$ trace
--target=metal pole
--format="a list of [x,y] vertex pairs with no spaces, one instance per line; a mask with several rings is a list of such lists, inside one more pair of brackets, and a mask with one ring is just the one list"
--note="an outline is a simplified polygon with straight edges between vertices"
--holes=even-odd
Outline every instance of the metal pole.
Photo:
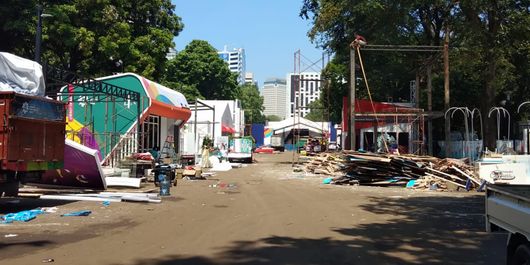
[[[431,112],[432,110],[432,65],[429,63],[426,70],[427,72],[427,81],[428,101],[428,111]],[[433,151],[432,132],[432,120],[429,116],[428,119],[428,130],[427,135],[428,133],[428,140],[427,138],[428,144],[428,153],[429,155],[433,155]]]
[[198,102],[196,98],[195,105],[194,122],[194,141],[196,145],[197,149],[196,148],[197,152],[199,149],[198,147],[200,146],[198,142],[197,128],[197,111],[198,113],[197,106]]
[[[140,144],[141,131],[140,122],[141,124],[142,109],[143,101],[143,97],[142,99],[138,93],[136,99],[137,103],[137,127],[136,129],[137,133],[137,137],[136,137],[138,144],[139,142]],[[138,145],[136,149],[137,152],[140,152],[140,148],[142,148],[143,147],[139,144]],[[115,113],[114,115],[116,115]]]
[[355,89],[356,83],[355,70],[356,72],[355,65],[356,58],[355,51],[355,47],[351,45],[350,50],[350,114],[348,118],[349,122],[348,127],[348,133],[350,137],[350,150],[356,150],[356,145],[355,124]]
[[[449,78],[449,51],[448,53],[449,45],[449,30],[446,26],[445,32],[445,36],[443,53],[444,69],[444,110],[447,111],[450,107],[450,101]],[[450,157],[449,156],[451,152],[450,141],[450,132],[449,121],[447,118],[445,121],[445,151],[446,157]]]
[[37,26],[35,44],[35,61],[40,64],[41,62],[41,55],[40,57],[41,51],[42,31],[42,13],[43,9],[42,5],[38,4],[37,7]]
[[215,117],[215,106],[213,109],[213,121],[212,132],[212,136],[215,140],[215,128],[216,124]]

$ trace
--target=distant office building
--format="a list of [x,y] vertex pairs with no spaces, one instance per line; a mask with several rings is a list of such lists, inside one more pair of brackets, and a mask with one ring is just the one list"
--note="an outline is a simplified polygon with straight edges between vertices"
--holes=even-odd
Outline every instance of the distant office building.
[[264,115],[274,115],[278,116],[282,118],[286,118],[287,112],[285,107],[288,102],[286,80],[278,78],[270,78],[265,81],[262,91],[262,95],[264,99]]
[[177,53],[176,49],[172,48],[169,48],[169,52],[166,55],[167,60],[170,60],[176,57]]
[[254,74],[251,72],[246,72],[245,75],[245,84],[256,84],[256,81],[254,79]]
[[311,110],[307,108],[310,103],[320,98],[321,87],[320,74],[319,72],[303,72],[299,74],[289,73],[287,76],[287,86],[289,93],[289,100],[286,106],[287,108],[287,112],[291,118],[296,111],[296,104],[300,107],[299,111],[303,117],[307,115]]
[[227,50],[227,46],[225,46],[223,51],[218,51],[219,57],[224,60],[228,64],[230,71],[238,74],[238,84],[244,84],[245,82],[246,65],[245,58],[245,52],[243,48],[235,48],[230,51]]

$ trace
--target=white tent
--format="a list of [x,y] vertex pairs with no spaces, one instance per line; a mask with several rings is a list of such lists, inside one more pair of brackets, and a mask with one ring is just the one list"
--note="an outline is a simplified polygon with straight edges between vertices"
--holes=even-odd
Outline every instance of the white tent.
[[268,122],[268,128],[272,129],[273,134],[277,134],[288,133],[293,129],[306,129],[311,132],[320,134],[324,131],[328,131],[328,127],[327,123],[317,123],[301,117],[289,117],[284,120],[276,122]]

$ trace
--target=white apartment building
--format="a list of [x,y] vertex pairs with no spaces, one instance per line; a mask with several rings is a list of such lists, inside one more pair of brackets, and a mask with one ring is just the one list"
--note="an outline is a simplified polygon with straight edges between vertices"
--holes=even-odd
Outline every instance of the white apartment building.
[[238,77],[238,84],[244,84],[245,82],[246,65],[245,58],[245,52],[243,48],[235,48],[230,51],[227,50],[227,46],[225,46],[223,51],[218,51],[219,57],[225,61],[228,65],[231,72],[237,73]]
[[294,116],[296,106],[298,105],[300,113],[302,117],[306,116],[311,110],[307,108],[310,103],[320,98],[321,88],[320,72],[303,72],[299,75],[294,73],[289,73],[287,76],[287,88],[289,95],[288,94],[289,99],[286,105],[287,112],[290,118]]
[[265,81],[263,88],[261,92],[264,99],[264,115],[275,115],[280,117],[284,120],[287,116],[287,110],[285,106],[288,104],[286,80],[278,78],[270,78]]
[[166,56],[167,60],[171,60],[175,58],[177,54],[178,53],[176,49],[172,48],[169,48],[169,50],[166,54]]
[[245,84],[256,84],[256,81],[254,79],[254,74],[251,72],[246,72],[245,75]]

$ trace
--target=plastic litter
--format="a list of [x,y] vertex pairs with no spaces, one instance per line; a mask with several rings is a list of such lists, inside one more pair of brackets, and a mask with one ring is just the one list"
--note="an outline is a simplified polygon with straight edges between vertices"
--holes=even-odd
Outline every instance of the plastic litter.
[[33,210],[28,210],[15,213],[10,213],[5,215],[1,217],[2,223],[12,223],[13,221],[26,222],[36,218],[36,216],[44,213],[45,212],[40,209],[37,209]]
[[59,207],[42,207],[41,210],[47,213],[53,213],[57,212],[58,208]]
[[71,212],[66,214],[60,215],[63,216],[87,216],[91,214],[91,211],[89,210],[83,210],[81,211]]
[[332,182],[333,178],[329,177],[327,179],[326,177],[323,181],[323,184],[330,184]]
[[110,201],[105,201],[101,204],[104,206],[109,206],[110,205]]
[[43,258],[41,262],[44,263],[49,263],[54,262],[54,259],[50,258],[45,258],[44,260]]
[[4,235],[5,238],[16,237],[19,235],[17,234],[8,234]]
[[416,180],[409,180],[406,185],[406,188],[413,188],[416,182]]

